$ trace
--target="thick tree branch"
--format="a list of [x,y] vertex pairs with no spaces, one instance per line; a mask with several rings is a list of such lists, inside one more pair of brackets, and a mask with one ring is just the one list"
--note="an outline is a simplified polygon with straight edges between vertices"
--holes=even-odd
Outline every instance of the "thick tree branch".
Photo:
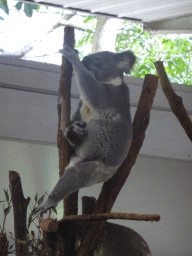
[[18,243],[17,241],[20,240],[24,240],[26,239],[27,231],[27,224],[26,226],[27,220],[27,208],[30,201],[30,198],[25,199],[22,188],[20,175],[17,172],[13,171],[9,171],[9,178],[11,193],[13,206],[14,216],[14,229],[15,233],[16,249],[16,255],[19,256],[26,255],[27,250],[26,249],[24,245]]
[[183,104],[182,99],[182,98],[175,93],[168,79],[164,66],[162,61],[158,61],[154,63],[154,64],[156,68],[161,85],[167,99],[170,105],[171,109],[179,121],[181,125],[185,131],[190,140],[192,141],[192,121],[191,121],[187,112]]
[[100,220],[117,219],[127,220],[144,221],[152,221],[150,222],[156,221],[156,222],[160,220],[160,215],[156,214],[145,214],[125,213],[121,213],[112,212],[108,213],[92,214],[74,215],[66,216],[62,219],[58,221],[51,219],[42,219],[41,223],[40,224],[41,229],[46,232],[50,232],[50,233],[58,231],[59,225],[59,224],[64,222],[85,221],[93,221]]
[[126,213],[121,213],[111,212],[109,213],[92,214],[74,215],[66,216],[58,222],[61,223],[65,221],[90,221],[99,220],[116,219],[132,220],[139,221],[159,221],[160,219],[160,215],[156,214],[144,214]]
[[[131,147],[127,156],[125,160],[116,173],[110,180],[104,183],[102,190],[98,199],[95,206],[93,214],[98,213],[110,212],[115,202],[118,195],[126,180],[130,173],[131,169],[135,162],[140,150],[144,140],[145,136],[145,132],[149,124],[150,112],[156,92],[158,80],[157,76],[150,75],[146,75],[142,91],[133,123],[133,137]],[[78,256],[89,256],[93,255],[95,245],[100,233],[104,227],[106,221],[102,221],[98,222],[92,222],[88,231],[84,239],[78,252]]]
[[[66,127],[68,127],[70,121],[71,105],[71,86],[72,70],[72,66],[70,62],[66,58],[62,57],[62,61],[60,82],[58,104],[58,116],[59,120],[58,125],[58,136],[57,136],[59,156],[59,162],[60,176],[64,175],[65,167],[68,165],[70,157],[70,148],[67,142],[66,138],[64,138],[63,133]],[[66,224],[61,224],[59,228],[60,240],[63,241],[63,249],[59,251],[66,255],[75,256],[75,251],[76,231],[77,225],[74,223],[70,225]],[[67,216],[73,214],[77,214],[78,210],[78,191],[73,193],[64,200],[64,215]],[[64,45],[69,47],[74,48],[75,41],[74,36],[74,28],[70,27],[65,27],[64,32]]]

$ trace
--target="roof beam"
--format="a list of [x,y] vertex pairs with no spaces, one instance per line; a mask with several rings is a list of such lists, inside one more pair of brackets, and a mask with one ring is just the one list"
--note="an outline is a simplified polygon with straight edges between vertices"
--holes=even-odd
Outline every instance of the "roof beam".
[[150,22],[144,23],[144,31],[146,31],[150,33],[151,34],[191,34],[192,32],[192,15],[189,15],[191,16],[172,18],[174,19],[160,21]]

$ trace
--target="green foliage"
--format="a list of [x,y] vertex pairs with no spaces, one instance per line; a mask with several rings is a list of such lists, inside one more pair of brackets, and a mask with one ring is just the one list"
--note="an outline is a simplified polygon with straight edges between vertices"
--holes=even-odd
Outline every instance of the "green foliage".
[[88,48],[90,48],[90,52],[89,52],[85,54],[84,53],[82,50],[82,49],[85,45],[87,48],[93,44],[94,31],[96,24],[96,17],[94,16],[85,16],[85,18],[83,22],[88,25],[89,25],[90,29],[87,29],[87,32],[82,32],[81,35],[81,39],[77,40],[75,43],[75,48],[78,48],[79,54],[80,59],[81,59],[86,55],[91,53],[91,47]]
[[176,83],[192,85],[192,75],[191,77],[192,69],[191,63],[192,53],[192,36],[188,35],[173,35],[161,36],[163,35],[152,36],[146,32],[142,32],[142,25],[125,21],[121,30],[118,34],[116,40],[116,48],[117,52],[123,51],[129,49],[133,51],[137,57],[137,63],[134,68],[132,75],[136,77],[140,77],[143,78],[147,73],[153,74],[157,74],[153,62],[160,60],[164,62],[165,69],[171,82]]
[[[192,35],[160,35],[152,36],[148,33],[143,31],[142,24],[123,21],[122,23],[122,27],[119,31],[116,38],[116,51],[119,52],[124,51],[130,49],[134,52],[137,57],[137,62],[132,73],[132,76],[142,78],[144,78],[146,74],[156,74],[156,70],[153,63],[159,60],[164,62],[165,69],[171,82],[176,83],[192,85],[192,67],[191,63],[192,55]],[[82,32],[81,39],[76,42],[76,48],[81,48],[77,50],[79,50],[81,59],[88,53],[81,50],[84,48],[91,48],[93,40],[94,33],[92,32]],[[96,18],[91,16],[85,18],[84,23],[92,24],[92,29],[94,31],[96,22]]]
[[[9,10],[7,2],[7,0],[0,0],[0,9],[1,9],[8,15],[9,14]],[[4,20],[3,17],[0,16],[0,20]]]
[[[39,224],[42,218],[43,217],[39,217],[39,215],[35,215],[31,212],[35,207],[43,202],[44,196],[44,194],[42,197],[38,198],[38,194],[36,194],[34,198],[34,203],[30,201],[30,207],[31,211],[28,217],[27,228],[27,236],[26,240],[18,240],[17,242],[21,244],[26,246],[28,256],[38,255],[41,256],[45,256],[52,255],[51,253],[51,249],[46,246],[42,231],[41,230]],[[11,202],[11,198],[9,189],[5,190],[4,188],[5,200],[0,201],[0,203],[3,203],[4,221],[2,227],[0,224],[0,231],[1,233],[5,233],[5,224],[8,213],[9,214],[12,207]],[[13,235],[10,231],[8,236],[8,234],[5,235],[10,237],[11,239],[15,240]],[[8,251],[9,254],[14,252],[16,251],[11,251],[11,250],[13,246],[13,245],[9,246]],[[57,212],[55,208],[50,210],[50,214],[54,211],[57,215]],[[33,224],[34,228],[35,226],[36,232],[33,230],[29,230]],[[6,208],[4,208],[4,203],[8,203]]]
[[33,10],[39,10],[40,6],[34,4],[19,2],[14,6],[19,10],[23,9],[22,8],[23,5],[24,7],[24,12],[27,17],[32,17],[33,13]]

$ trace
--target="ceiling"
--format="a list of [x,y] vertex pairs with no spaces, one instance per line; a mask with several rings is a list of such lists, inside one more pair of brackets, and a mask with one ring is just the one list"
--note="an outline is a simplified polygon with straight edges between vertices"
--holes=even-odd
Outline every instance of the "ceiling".
[[160,0],[156,1],[152,0],[23,0],[26,2],[38,2],[38,4],[43,4],[47,5],[54,6],[61,8],[69,9],[81,11],[88,13],[105,15],[134,21],[142,22],[144,25],[144,29],[152,33],[192,33],[192,0]]

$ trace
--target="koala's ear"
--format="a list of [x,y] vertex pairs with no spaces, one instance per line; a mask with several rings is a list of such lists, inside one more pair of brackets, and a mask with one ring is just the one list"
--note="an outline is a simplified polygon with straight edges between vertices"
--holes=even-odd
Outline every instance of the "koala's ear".
[[117,65],[116,67],[121,71],[125,72],[126,74],[130,73],[131,69],[132,69],[134,64],[136,60],[136,58],[134,54],[130,51],[124,51],[126,52],[117,53],[116,57],[117,61]]

